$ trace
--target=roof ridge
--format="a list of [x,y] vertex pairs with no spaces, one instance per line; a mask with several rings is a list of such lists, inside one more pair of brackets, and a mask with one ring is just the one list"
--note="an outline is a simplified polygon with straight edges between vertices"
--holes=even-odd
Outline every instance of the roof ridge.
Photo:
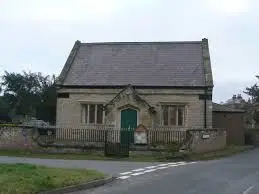
[[81,45],[98,45],[107,44],[111,45],[110,44],[114,45],[131,44],[160,44],[200,44],[203,42],[201,41],[148,41],[144,42],[146,41],[136,42],[132,42],[128,41],[130,42],[124,41],[126,42],[81,42]]

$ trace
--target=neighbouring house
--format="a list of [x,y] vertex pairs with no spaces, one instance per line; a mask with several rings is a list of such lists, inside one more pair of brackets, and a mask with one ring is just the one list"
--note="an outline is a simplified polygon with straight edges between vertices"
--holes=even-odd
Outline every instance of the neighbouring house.
[[233,95],[232,98],[227,100],[225,104],[224,102],[224,105],[232,108],[240,109],[244,109],[247,103],[243,98],[241,94],[237,94],[239,95]]
[[227,102],[222,105],[235,109],[243,109],[245,112],[244,116],[245,124],[245,128],[249,129],[258,128],[259,128],[259,103],[252,103],[250,100],[246,101],[242,98],[241,94],[237,94],[239,95],[232,95],[234,96],[230,99],[226,101]]
[[212,100],[213,82],[209,48],[207,38],[200,41],[166,42],[115,42],[93,43],[83,43],[76,41],[70,53],[57,82],[58,89],[57,108],[57,117],[56,124],[61,127],[110,125],[117,129],[126,128],[136,129],[139,125],[148,129],[151,128],[168,127],[179,130],[184,130],[188,128],[212,128]]
[[241,109],[234,108],[228,107],[228,106],[215,103],[213,103],[213,128],[221,128],[226,129],[227,133],[227,144],[232,145],[230,144],[243,145],[244,143],[245,124],[245,120],[244,118],[245,114],[245,110]]

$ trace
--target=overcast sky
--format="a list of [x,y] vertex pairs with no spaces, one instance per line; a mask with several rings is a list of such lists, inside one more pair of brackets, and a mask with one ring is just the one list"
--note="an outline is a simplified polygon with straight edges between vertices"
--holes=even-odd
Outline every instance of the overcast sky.
[[205,37],[209,39],[210,52],[212,62],[214,82],[215,86],[213,100],[216,102],[225,101],[235,93],[242,93],[245,87],[256,83],[255,75],[259,73],[259,0],[132,0],[0,0],[0,76],[4,71],[17,72],[27,70],[49,74],[59,74],[75,41],[80,40],[84,42],[127,41],[169,41],[200,40]]

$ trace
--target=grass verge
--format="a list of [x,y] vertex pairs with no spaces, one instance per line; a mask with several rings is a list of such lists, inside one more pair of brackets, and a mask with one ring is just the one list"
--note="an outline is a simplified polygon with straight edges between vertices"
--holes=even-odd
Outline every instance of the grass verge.
[[0,149],[0,156],[7,156],[26,157],[32,158],[51,159],[55,159],[74,160],[109,160],[109,158],[102,156],[104,155],[98,152],[84,152],[64,153],[56,153],[38,152],[33,150],[27,149]]
[[45,152],[41,153],[30,150],[24,150],[18,149],[20,150],[10,149],[12,150],[6,149],[0,149],[0,156],[5,156],[24,157],[33,158],[50,159],[54,159],[75,160],[96,160],[125,161],[155,162],[160,161],[167,161],[158,153],[159,154],[147,155],[140,154],[134,155],[132,155],[128,158],[105,157],[103,153],[104,152],[81,152],[75,153],[77,152],[71,153],[47,153]]
[[152,162],[159,162],[185,160],[207,160],[219,158],[232,155],[241,152],[254,148],[251,146],[229,146],[221,150],[199,154],[190,153],[186,154],[178,153],[175,154],[171,153],[162,153],[158,152],[151,155],[145,154],[133,154],[128,158],[123,158],[105,157],[102,152],[68,153],[38,153],[31,150],[0,150],[0,156],[5,156],[28,157],[33,158],[52,159],[56,159],[79,160],[110,160],[129,161]]
[[191,160],[209,160],[216,159],[233,155],[249,150],[253,149],[255,147],[251,146],[236,146],[232,145],[220,150],[208,152],[207,153],[193,154],[191,153],[187,155],[188,159]]
[[41,191],[44,191],[67,186],[74,185],[104,178],[104,174],[101,173],[94,170],[78,169],[68,169],[54,168],[50,168],[43,166],[39,166],[28,164],[0,164],[0,183],[1,187],[0,194],[10,194],[17,193],[21,194],[30,193],[37,193]]

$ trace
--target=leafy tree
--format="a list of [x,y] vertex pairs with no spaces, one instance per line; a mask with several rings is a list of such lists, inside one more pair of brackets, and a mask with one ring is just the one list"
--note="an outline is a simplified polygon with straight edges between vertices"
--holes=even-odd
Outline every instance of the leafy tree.
[[4,92],[4,96],[6,96],[8,103],[12,109],[14,109],[16,114],[27,115],[29,115],[33,116],[34,114],[34,109],[37,104],[40,101],[39,96],[39,85],[37,77],[38,75],[34,73],[29,73],[23,72],[23,74],[17,73],[11,73],[5,72],[5,75],[3,76],[3,80],[2,84],[5,88]]
[[47,121],[51,121],[49,122],[54,123],[56,118],[56,100],[57,96],[55,84],[55,76],[51,76],[53,77],[51,78],[48,77],[48,79],[40,83],[44,83],[42,86],[43,89],[40,95],[41,101],[40,105],[37,107],[36,116],[38,118]]
[[[249,87],[246,88],[246,92],[245,90],[244,93],[250,96],[252,101],[252,103],[259,102],[259,85],[255,84],[253,86]],[[259,76],[256,76],[258,80],[259,80]]]
[[9,105],[7,103],[5,98],[3,97],[5,96],[0,96],[0,115],[8,115],[9,111]]
[[[14,112],[15,114],[24,115],[35,116],[40,119],[51,121],[55,121],[55,115],[51,114],[56,105],[56,91],[54,83],[55,83],[55,76],[44,76],[40,73],[23,72],[21,73],[13,73],[5,72],[4,76],[2,76],[2,80],[3,80],[1,84],[4,89],[4,98],[8,106],[10,111]],[[47,114],[49,116],[43,116]]]

